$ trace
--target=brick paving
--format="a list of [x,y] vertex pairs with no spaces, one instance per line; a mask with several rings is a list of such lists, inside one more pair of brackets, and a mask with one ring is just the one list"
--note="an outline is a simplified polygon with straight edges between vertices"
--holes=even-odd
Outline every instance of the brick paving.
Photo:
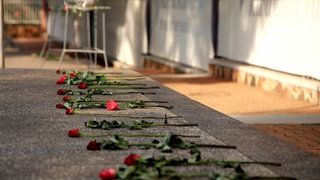
[[[168,78],[153,77],[155,80],[176,91],[187,96],[192,99],[228,115],[239,114],[320,114],[320,106],[300,101],[288,99],[275,94],[264,91],[260,89],[233,82],[216,79],[207,76],[199,77],[188,77],[172,76]],[[320,124],[302,124],[256,124],[251,126],[255,128],[298,147],[319,157],[320,157]],[[35,61],[36,57],[31,57],[28,59],[15,58],[11,55],[6,62],[6,68],[38,68],[39,62]],[[35,51],[40,51],[42,44],[38,39],[31,41],[27,38],[15,40],[15,42],[20,49],[19,52],[24,51],[28,52]],[[152,69],[136,70],[142,74],[151,75],[172,73],[169,71],[161,71]],[[82,69],[87,67],[83,64],[79,64],[71,62],[64,62],[63,64],[65,69]],[[46,61],[43,69],[56,69],[57,62],[53,61]],[[28,50],[28,42],[33,43]]]
[[284,141],[286,141],[296,146],[320,157],[320,141],[319,137],[320,133],[320,124],[256,124],[251,126],[262,131],[270,135],[278,138]]

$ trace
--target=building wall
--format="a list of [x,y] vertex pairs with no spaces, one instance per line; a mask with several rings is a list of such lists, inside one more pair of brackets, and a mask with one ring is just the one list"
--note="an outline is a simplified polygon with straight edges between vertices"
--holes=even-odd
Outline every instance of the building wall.
[[[135,67],[143,67],[143,54],[147,52],[148,45],[147,40],[147,33],[146,14],[147,0],[110,0],[106,1],[100,1],[100,5],[109,6],[112,8],[106,12],[106,42],[107,54],[115,58],[119,61],[125,64]],[[102,31],[102,24],[98,22],[98,29]],[[101,37],[98,41],[100,45],[102,42]]]
[[219,12],[218,49],[216,54],[225,58],[253,65],[260,66],[289,73],[320,79],[320,53],[319,49],[320,35],[320,0],[244,0],[240,1],[228,0],[220,0]]
[[151,0],[151,28],[150,35],[151,37],[149,46],[151,54],[160,57],[176,62],[194,67],[205,70],[208,70],[208,60],[213,57],[212,33],[212,0]]

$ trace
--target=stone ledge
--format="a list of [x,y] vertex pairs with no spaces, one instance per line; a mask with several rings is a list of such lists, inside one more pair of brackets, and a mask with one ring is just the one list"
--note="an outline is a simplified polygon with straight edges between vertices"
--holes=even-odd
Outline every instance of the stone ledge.
[[184,73],[189,74],[201,74],[206,73],[205,71],[195,68],[175,62],[168,60],[164,58],[159,57],[152,55],[144,55],[144,67],[147,68],[162,70],[167,71],[171,73],[180,74]]
[[[316,80],[310,80],[303,77],[298,76],[268,69],[264,68],[241,63],[219,58],[210,61],[209,64],[209,74],[213,77],[232,81],[248,85],[253,87],[257,87],[269,92],[272,92],[288,98],[304,101],[314,104],[320,105],[320,81]],[[173,62],[163,58],[150,55],[144,55],[144,67],[153,69],[162,70],[172,73],[179,74],[204,74],[208,73],[201,70],[184,65],[180,63]]]
[[267,91],[276,93],[282,96],[298,100],[306,101],[313,104],[320,104],[320,98],[319,100],[320,92],[320,82],[316,80],[312,80],[306,79],[302,77],[289,74],[281,72],[271,70],[264,68],[254,66],[240,63],[223,59],[213,59],[209,64],[209,71],[212,75],[214,77],[230,80],[251,86],[260,88]]

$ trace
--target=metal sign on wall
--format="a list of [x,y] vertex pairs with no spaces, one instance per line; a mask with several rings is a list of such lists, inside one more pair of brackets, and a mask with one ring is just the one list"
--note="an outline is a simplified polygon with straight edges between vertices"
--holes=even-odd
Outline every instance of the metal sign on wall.
[[172,61],[205,70],[208,70],[208,60],[213,57],[212,32],[212,0],[207,0],[151,0],[151,35],[149,47],[150,54],[168,59]]

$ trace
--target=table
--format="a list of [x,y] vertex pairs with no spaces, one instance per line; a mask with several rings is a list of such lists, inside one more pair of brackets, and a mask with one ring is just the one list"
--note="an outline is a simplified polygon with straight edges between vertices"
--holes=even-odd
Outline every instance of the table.
[[[64,39],[62,53],[60,57],[57,69],[59,69],[63,59],[64,55],[68,52],[91,53],[95,54],[94,63],[95,66],[97,63],[97,54],[102,54],[104,59],[105,65],[107,68],[108,66],[106,51],[106,34],[105,28],[106,30],[105,23],[105,13],[102,13],[102,35],[103,48],[102,49],[98,48],[97,43],[97,38],[98,34],[97,27],[97,12],[95,11],[102,10],[108,10],[112,8],[108,6],[104,6],[84,7],[75,6],[73,7],[68,7],[68,8],[67,12],[66,10],[65,21]],[[67,47],[68,25],[69,11],[70,9],[74,9],[80,11],[86,12],[87,16],[87,28],[88,46],[87,48],[77,49],[68,49]],[[91,39],[90,22],[89,13],[87,13],[91,11],[95,12],[94,13],[94,47],[90,49],[91,45]]]
[[[94,54],[94,69],[96,68],[97,62],[97,54],[102,54],[106,68],[108,67],[108,63],[106,49],[106,24],[105,26],[106,21],[105,12],[101,13],[102,19],[101,17],[102,29],[101,33],[102,43],[102,48],[99,48],[97,43],[98,41],[97,18],[97,11],[109,10],[112,8],[109,6],[94,6],[90,7],[72,6],[68,6],[68,4],[65,4],[65,17],[64,28],[63,41],[63,45],[62,49],[51,49],[51,41],[55,41],[52,37],[48,36],[48,38],[45,42],[42,48],[39,58],[42,58],[44,55],[47,56],[48,51],[62,51],[58,62],[57,69],[59,69],[63,60],[65,53],[71,52],[76,53],[88,53],[90,61],[91,63],[92,59],[91,54]],[[86,22],[87,29],[86,27],[87,34],[86,32],[87,40],[87,47],[75,48],[67,48],[68,27],[70,13],[68,12],[73,10],[80,11],[86,14],[86,18],[87,24]],[[93,24],[93,46],[92,48],[91,41],[91,24]],[[91,23],[90,18],[90,12],[94,13],[93,23]],[[54,17],[53,22],[53,27],[56,20]],[[48,46],[48,50],[45,54],[45,50]],[[43,66],[44,60],[41,64],[41,68]],[[50,26],[50,28],[55,28]]]

